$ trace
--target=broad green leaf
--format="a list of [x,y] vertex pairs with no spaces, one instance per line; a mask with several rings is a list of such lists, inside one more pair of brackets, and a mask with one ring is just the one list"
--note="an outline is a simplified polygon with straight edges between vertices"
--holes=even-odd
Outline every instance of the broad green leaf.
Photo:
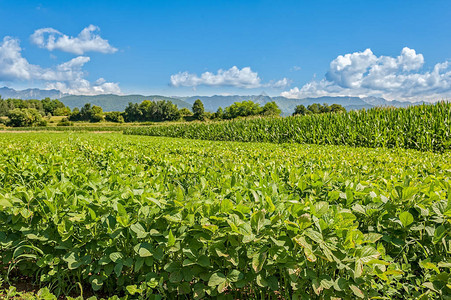
[[153,255],[154,250],[150,244],[146,243],[139,243],[141,244],[137,244],[134,248],[135,253],[136,253],[141,257],[148,257]]
[[136,232],[137,238],[143,238],[147,237],[148,234],[144,228],[140,223],[135,223],[130,226],[130,228],[135,234]]
[[230,282],[236,282],[242,279],[245,276],[238,270],[231,270],[227,275],[227,280]]
[[354,294],[355,295],[360,298],[364,298],[365,296],[361,290],[362,289],[360,289],[355,285],[352,284],[348,287],[350,287]]
[[123,258],[123,254],[120,252],[113,252],[115,253],[111,253],[109,256],[109,258],[112,260],[110,261],[116,262],[118,260]]
[[414,222],[414,218],[413,217],[409,212],[405,211],[399,215],[399,218],[401,222],[404,227],[407,227]]
[[266,259],[266,253],[264,252],[258,252],[254,254],[252,260],[252,268],[254,269],[255,273],[259,273],[262,269]]
[[208,281],[208,286],[218,286],[226,282],[227,278],[226,277],[223,273],[217,272],[212,274]]

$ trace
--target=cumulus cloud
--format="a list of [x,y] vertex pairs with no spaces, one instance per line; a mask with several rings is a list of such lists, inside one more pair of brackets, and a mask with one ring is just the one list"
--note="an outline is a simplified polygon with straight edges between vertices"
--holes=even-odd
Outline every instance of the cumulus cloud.
[[66,93],[92,95],[106,93],[121,93],[117,83],[107,82],[102,78],[93,83],[91,83],[84,78],[86,74],[83,70],[83,66],[90,61],[90,58],[85,56],[79,56],[52,68],[43,68],[40,66],[29,63],[27,59],[22,56],[22,50],[20,46],[19,40],[6,36],[0,44],[0,81],[41,81],[45,83],[47,88],[56,88]]
[[287,78],[283,78],[283,79],[276,81],[270,81],[269,83],[262,85],[265,86],[273,88],[282,88],[280,89],[286,88],[291,85],[292,81],[291,80]]
[[229,86],[243,88],[257,88],[265,86],[267,87],[282,88],[287,87],[290,82],[286,77],[278,81],[262,84],[262,81],[257,72],[252,71],[250,67],[245,67],[241,69],[235,66],[234,66],[227,70],[219,69],[216,74],[211,72],[204,72],[199,76],[196,74],[185,72],[181,72],[170,76],[171,85],[177,87],[181,86],[196,87],[201,85],[208,86]]
[[97,34],[100,30],[98,26],[90,25],[81,31],[77,37],[74,37],[66,35],[53,28],[42,28],[35,31],[30,38],[31,42],[42,48],[45,48],[51,51],[55,49],[79,55],[81,55],[87,52],[113,53],[117,51],[117,49],[110,45],[108,41],[102,38]]
[[322,80],[313,80],[300,88],[296,87],[281,93],[283,97],[296,98],[326,96],[377,96],[389,99],[417,100],[440,99],[451,95],[451,72],[448,62],[436,64],[432,70],[422,72],[424,58],[422,54],[417,54],[415,50],[405,47],[397,57],[376,56],[369,48],[362,52],[356,52],[339,56],[330,63],[330,68]]

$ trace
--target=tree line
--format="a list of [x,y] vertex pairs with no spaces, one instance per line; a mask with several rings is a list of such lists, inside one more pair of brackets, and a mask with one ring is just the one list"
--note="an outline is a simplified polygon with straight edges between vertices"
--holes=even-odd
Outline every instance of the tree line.
[[69,117],[69,121],[83,121],[98,122],[106,120],[112,122],[152,122],[175,121],[181,120],[190,121],[198,120],[203,121],[209,119],[213,120],[222,119],[232,119],[240,117],[257,116],[276,116],[280,115],[281,111],[275,102],[271,102],[267,103],[262,107],[257,103],[250,101],[237,102],[224,109],[220,108],[214,113],[206,112],[202,101],[198,99],[193,104],[191,110],[187,108],[178,109],[176,105],[169,101],[164,100],[156,101],[145,100],[139,104],[130,102],[123,112],[111,112],[103,113],[102,108],[88,103],[80,110],[75,108]]
[[60,100],[55,99],[46,98],[42,100],[31,99],[33,100],[11,99],[2,99],[0,96],[0,116],[8,116],[11,110],[20,109],[34,109],[43,116],[67,116],[71,114],[70,108],[66,106]]
[[[187,108],[178,109],[178,106],[169,101],[163,100],[156,101],[146,100],[138,104],[130,102],[123,112],[116,111],[112,112],[103,112],[102,107],[87,103],[80,109],[75,107],[72,111],[60,101],[55,99],[33,100],[9,99],[4,100],[0,98],[0,116],[8,116],[7,126],[21,127],[46,126],[46,120],[42,117],[49,116],[68,116],[56,125],[63,126],[72,126],[74,121],[95,122],[99,122],[106,121],[120,123],[129,122],[152,122],[175,121],[183,120],[187,121],[222,120],[227,120],[244,117],[259,116],[278,116],[282,113],[276,102],[268,102],[262,106],[258,103],[251,101],[236,102],[225,108],[219,107],[217,111],[213,113],[205,111],[202,101],[198,98],[193,104],[191,110]],[[302,115],[346,111],[341,105],[335,104],[331,105],[314,103],[306,107],[303,105],[296,106],[293,115]]]

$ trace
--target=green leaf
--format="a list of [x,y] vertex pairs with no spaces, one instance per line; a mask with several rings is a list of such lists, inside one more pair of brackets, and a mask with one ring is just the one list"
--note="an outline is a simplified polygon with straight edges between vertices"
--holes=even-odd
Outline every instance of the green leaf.
[[364,298],[365,296],[361,290],[356,286],[354,285],[350,285],[350,287],[353,292],[356,296],[360,298]]
[[223,273],[217,272],[215,273],[213,273],[209,279],[208,284],[208,286],[218,286],[226,282],[227,278],[226,277]]
[[175,245],[176,240],[172,232],[172,230],[170,230],[168,236],[168,247],[171,247]]
[[409,212],[405,211],[399,215],[399,219],[404,227],[406,227],[413,223],[414,222],[414,218],[413,217]]
[[443,237],[445,235],[446,229],[443,225],[441,225],[437,227],[434,232],[433,241],[434,244],[438,243]]
[[139,294],[142,293],[142,289],[138,288],[137,285],[128,285],[126,288],[126,289],[130,295],[133,295],[137,293]]
[[94,278],[91,282],[91,285],[94,291],[97,291],[101,289],[103,285],[103,281],[99,278],[98,277]]
[[78,254],[74,252],[72,252],[63,257],[63,260],[67,262],[68,264],[68,268],[71,270],[75,269],[81,266],[82,264],[81,260],[79,258]]
[[115,253],[111,253],[109,256],[109,258],[112,260],[110,261],[116,262],[118,260],[123,258],[123,254],[120,252],[113,252]]
[[321,233],[310,228],[304,231],[304,234],[310,238],[315,242],[319,244],[324,243],[323,238]]
[[251,224],[252,228],[256,230],[257,233],[260,233],[259,232],[264,225],[265,219],[265,214],[261,211],[256,211],[258,212],[254,212],[251,217]]
[[120,277],[122,273],[123,265],[123,264],[124,263],[120,262],[116,264],[114,268],[114,272],[115,272],[117,277]]
[[265,262],[266,258],[266,253],[264,252],[258,252],[253,255],[252,262],[252,266],[255,272],[257,273],[261,271]]
[[144,228],[140,223],[135,223],[130,226],[130,230],[132,230],[135,234],[136,232],[137,238],[143,238],[147,237],[148,234]]
[[172,283],[178,283],[182,281],[183,277],[183,276],[182,272],[178,271],[174,271],[176,272],[172,272],[169,277],[169,281]]
[[209,267],[210,265],[210,260],[206,255],[202,255],[198,258],[197,262],[200,266],[205,267]]
[[2,198],[4,199],[0,199],[0,207],[13,207],[12,203],[8,201],[9,200]]
[[244,277],[243,273],[242,273],[238,270],[231,270],[227,275],[227,280],[230,282],[236,282],[240,280]]
[[42,300],[55,300],[58,298],[54,295],[53,295],[47,287],[40,289],[37,293],[37,299]]
[[437,274],[440,274],[440,271],[435,264],[434,264],[429,261],[421,261],[420,264],[421,267],[425,269],[430,269],[434,270]]
[[139,243],[141,244],[137,244],[134,248],[135,252],[141,257],[148,257],[153,255],[154,248],[153,250],[152,246],[148,243]]

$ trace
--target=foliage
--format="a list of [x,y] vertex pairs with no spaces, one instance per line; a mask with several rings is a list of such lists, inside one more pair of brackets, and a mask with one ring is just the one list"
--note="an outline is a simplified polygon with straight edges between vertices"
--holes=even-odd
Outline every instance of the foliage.
[[84,125],[86,124],[75,126],[73,122],[69,121],[73,123],[73,125],[67,126],[62,126],[57,123],[57,127],[53,126],[43,127],[14,127],[4,128],[5,131],[82,131],[80,132],[86,131],[90,132],[94,131],[101,132],[124,131],[132,126],[123,126],[119,125],[115,126],[110,125],[104,126],[100,125],[101,123],[97,126],[93,124]]
[[345,113],[329,113],[281,118],[260,118],[248,120],[237,120],[222,122],[165,125],[146,128],[130,128],[125,131],[126,134],[179,137],[196,139],[253,142],[296,143],[374,147],[401,148],[434,151],[443,151],[451,148],[451,103],[445,102],[440,102],[432,105],[421,105],[404,108],[375,108],[368,110],[352,111]]
[[193,115],[196,120],[204,120],[205,118],[205,111],[203,103],[202,104],[201,100],[197,99],[193,104],[192,109]]
[[337,104],[333,104],[329,106],[326,102],[322,105],[318,103],[313,103],[306,108],[304,105],[297,105],[293,114],[293,116],[298,115],[318,114],[323,113],[331,113],[346,112],[346,109],[341,105]]
[[121,112],[107,112],[105,115],[105,120],[108,121],[118,123],[124,123],[124,118]]
[[139,104],[135,103],[131,103],[125,108],[124,117],[125,121],[129,122],[142,121],[151,121],[155,122],[168,121],[173,121],[178,120],[182,117],[176,105],[169,101],[164,100],[158,101],[154,101],[146,100]]
[[29,109],[25,108],[21,109],[17,108],[9,111],[8,116],[9,120],[7,124],[8,126],[17,127],[25,127],[42,126],[46,126],[46,122],[41,115],[36,109],[32,108]]
[[275,102],[270,102],[266,103],[263,107],[260,107],[260,104],[254,102],[249,100],[250,101],[236,102],[228,107],[226,107],[224,111],[220,107],[214,117],[216,118],[231,119],[241,117],[256,116],[260,115],[265,116],[280,116],[281,111]]
[[144,299],[178,298],[198,299],[203,297],[311,299],[350,298],[407,299],[445,298],[450,295],[451,165],[450,151],[442,154],[409,150],[355,148],[331,146],[191,141],[166,138],[127,136],[116,134],[79,135],[19,133],[0,137],[0,192],[0,276],[5,277],[14,273],[36,279],[36,283],[50,287],[56,296],[66,294],[79,283],[103,294],[127,294]]
[[277,105],[274,101],[270,102],[269,102],[264,105],[261,110],[260,115],[267,116],[279,116],[281,113],[281,111]]
[[259,104],[249,100],[250,101],[237,102],[225,108],[224,117],[224,119],[233,119],[238,117],[242,117],[253,116],[260,114],[261,110],[261,108]]
[[70,109],[63,104],[63,103],[56,99],[51,100],[50,98],[46,98],[42,100],[38,100],[34,99],[30,100],[14,99],[0,99],[0,116],[8,116],[9,112],[15,109],[35,109],[43,115],[48,115],[48,114],[56,116],[63,115],[67,115],[70,113]]
[[181,116],[184,117],[188,116],[192,116],[194,114],[187,108],[183,108],[179,110]]
[[224,117],[224,112],[222,108],[223,107],[219,107],[215,113],[213,118],[216,119],[223,119]]
[[82,110],[74,109],[74,110],[71,115],[70,114],[69,120],[74,121],[87,121],[95,123],[96,122],[100,122],[104,120],[104,115],[103,111],[101,107],[94,105],[92,107],[90,103],[86,103],[81,109]]
[[68,118],[64,118],[62,119],[61,120],[61,121],[57,123],[57,126],[72,126],[74,125],[72,121],[68,121],[70,120]]

